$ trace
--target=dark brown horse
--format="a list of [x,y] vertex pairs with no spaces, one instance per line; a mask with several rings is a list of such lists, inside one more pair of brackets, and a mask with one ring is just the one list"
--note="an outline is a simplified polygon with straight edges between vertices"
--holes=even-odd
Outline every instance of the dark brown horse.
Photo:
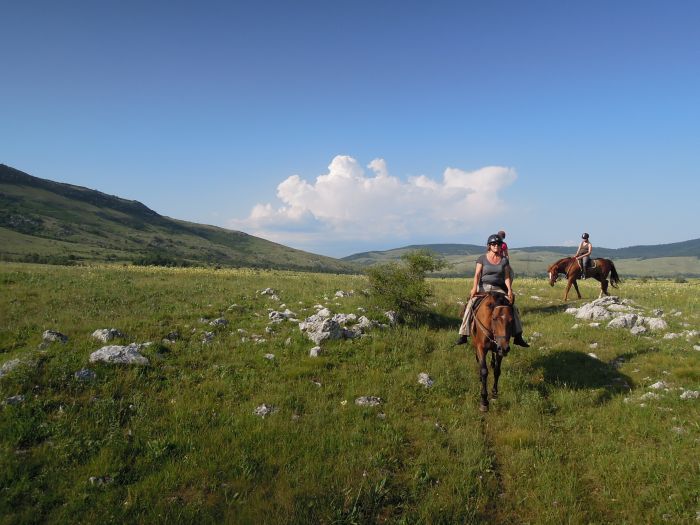
[[489,406],[487,386],[488,373],[487,360],[487,353],[491,350],[491,365],[494,376],[494,381],[492,391],[492,398],[498,398],[498,381],[500,376],[502,359],[509,351],[510,338],[512,334],[513,314],[512,306],[505,295],[497,293],[486,293],[474,310],[474,321],[470,329],[476,358],[480,368],[481,390],[481,396],[480,411],[488,411]]
[[[573,283],[573,285],[580,300],[581,296],[577,283],[581,273],[580,267],[575,257],[567,257],[557,261],[548,268],[550,284],[553,287],[560,274],[564,274],[568,280],[564,297],[564,301],[568,301],[568,294]],[[600,298],[603,294],[608,295],[608,276],[611,284],[615,289],[617,284],[621,282],[616,270],[614,263],[608,259],[598,258],[591,261],[593,264],[585,269],[585,276],[597,279],[601,284]]]

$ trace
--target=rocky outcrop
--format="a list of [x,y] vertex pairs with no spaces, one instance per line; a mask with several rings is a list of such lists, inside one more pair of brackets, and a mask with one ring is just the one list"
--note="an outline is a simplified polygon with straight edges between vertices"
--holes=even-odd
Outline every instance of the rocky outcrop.
[[126,346],[112,345],[103,347],[91,354],[89,360],[91,363],[102,362],[113,364],[148,365],[149,363],[148,359],[139,353],[142,347],[140,344],[133,343]]

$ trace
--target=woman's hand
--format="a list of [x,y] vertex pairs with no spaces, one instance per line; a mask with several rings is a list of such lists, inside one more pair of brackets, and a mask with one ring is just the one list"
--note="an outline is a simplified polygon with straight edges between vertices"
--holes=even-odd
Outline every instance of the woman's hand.
[[473,287],[470,292],[470,298],[474,297],[475,296],[477,292],[477,288],[475,287]]
[[511,304],[515,304],[514,303],[515,296],[512,290],[509,290],[507,296]]

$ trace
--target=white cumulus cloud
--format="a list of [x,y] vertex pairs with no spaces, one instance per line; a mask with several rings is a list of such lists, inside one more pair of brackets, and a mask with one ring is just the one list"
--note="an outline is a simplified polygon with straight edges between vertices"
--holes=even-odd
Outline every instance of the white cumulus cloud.
[[495,221],[507,211],[508,206],[499,195],[501,191],[515,182],[517,175],[513,168],[497,166],[484,167],[474,171],[467,171],[451,167],[446,168],[440,180],[423,175],[403,180],[390,174],[385,159],[374,159],[367,166],[370,174],[352,157],[339,155],[334,158],[328,168],[328,173],[318,176],[313,183],[293,174],[277,186],[278,204],[266,203],[256,204],[246,219],[229,221],[229,226],[285,244],[318,251],[325,242],[386,242],[397,248],[402,242],[417,238],[433,238],[435,242],[441,242]]

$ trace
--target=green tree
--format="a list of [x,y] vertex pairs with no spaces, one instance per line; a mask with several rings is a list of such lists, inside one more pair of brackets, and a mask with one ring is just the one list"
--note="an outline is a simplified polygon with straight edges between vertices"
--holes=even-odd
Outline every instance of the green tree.
[[427,273],[446,268],[446,261],[427,249],[408,252],[401,257],[401,262],[391,262],[373,266],[366,271],[370,285],[370,290],[374,299],[382,306],[396,311],[401,319],[415,321],[428,312],[428,300],[432,295],[432,291],[425,279]]

